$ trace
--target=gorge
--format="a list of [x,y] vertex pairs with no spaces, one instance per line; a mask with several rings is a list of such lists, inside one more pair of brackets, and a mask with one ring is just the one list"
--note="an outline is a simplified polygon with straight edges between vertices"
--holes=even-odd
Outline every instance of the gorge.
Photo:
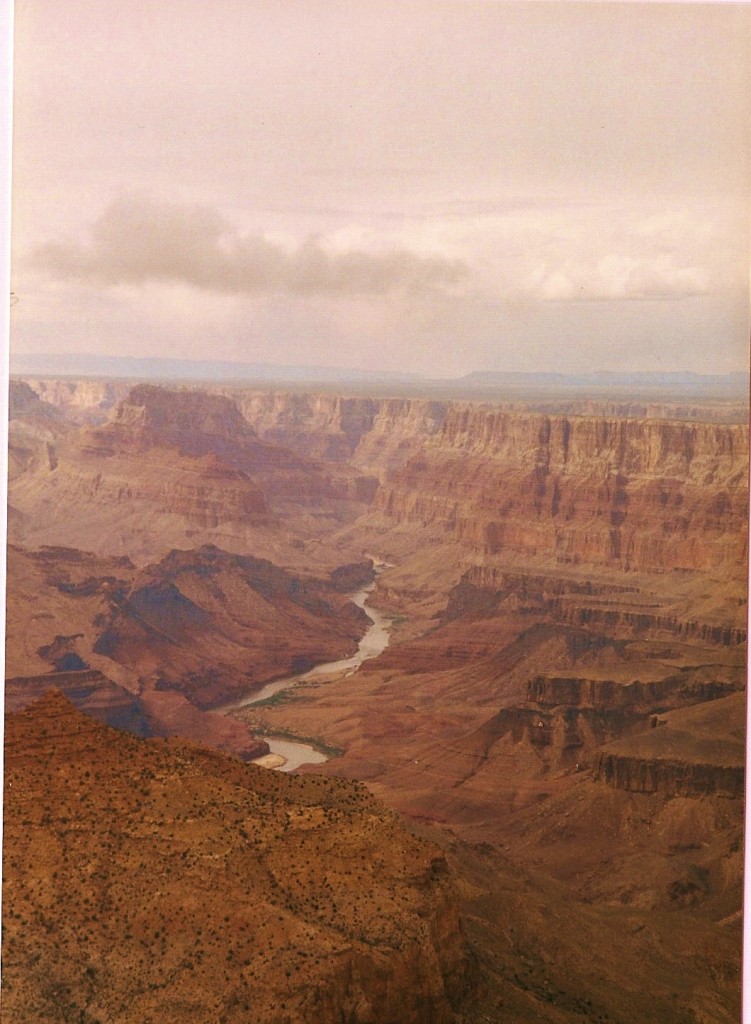
[[[92,1019],[244,1020],[300,1022],[599,1021],[722,1024],[736,1020],[739,1007],[748,550],[748,429],[743,408],[664,401],[654,405],[526,398],[494,402],[216,385],[202,387],[31,379],[11,381],[8,590],[6,882],[4,1000],[12,1021],[24,1005],[65,1007]],[[178,910],[186,890],[207,891],[226,867],[227,902],[203,929],[203,956],[182,946],[199,926],[193,909]],[[280,765],[272,737],[302,740],[327,755],[318,764],[289,762],[286,780],[246,762]],[[119,869],[153,886],[159,921],[124,884]],[[138,1001],[126,1011],[122,974],[129,958],[138,962]],[[98,949],[123,940],[122,963],[107,965]],[[27,858],[44,865],[37,882],[22,877]],[[117,806],[126,817],[108,839],[106,822]],[[68,964],[56,951],[58,937],[77,951]]]

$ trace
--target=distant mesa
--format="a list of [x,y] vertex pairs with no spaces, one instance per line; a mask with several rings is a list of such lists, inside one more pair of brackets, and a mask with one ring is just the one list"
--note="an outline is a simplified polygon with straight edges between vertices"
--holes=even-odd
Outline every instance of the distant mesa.
[[539,372],[509,372],[475,371],[459,379],[465,384],[480,387],[495,386],[501,388],[537,388],[565,390],[615,391],[630,391],[634,392],[655,391],[679,394],[693,392],[699,394],[725,393],[747,395],[749,386],[749,373],[740,371],[716,374],[703,374],[685,371],[658,371],[650,372],[606,371],[578,374]]

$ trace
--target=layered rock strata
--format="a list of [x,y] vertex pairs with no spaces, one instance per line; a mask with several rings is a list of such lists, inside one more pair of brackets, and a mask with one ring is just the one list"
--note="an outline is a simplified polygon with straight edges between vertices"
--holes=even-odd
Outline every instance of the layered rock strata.
[[744,794],[745,770],[745,695],[738,693],[709,703],[652,717],[648,731],[605,746],[598,756],[594,774],[596,780],[629,792],[675,796],[716,796],[730,798],[742,798]]
[[[319,463],[286,447],[263,441],[229,398],[200,391],[140,385],[131,389],[104,425],[67,430],[65,437],[48,446],[47,457],[21,460],[11,488],[11,540],[28,544],[48,543],[76,546],[83,530],[101,553],[124,553],[141,562],[152,559],[169,548],[210,541],[239,550],[309,562],[298,553],[307,537],[316,537],[358,514],[373,499],[376,479],[350,467]],[[331,569],[337,556],[319,545],[318,561]]]
[[527,559],[548,558],[560,563],[609,566],[624,570],[731,569],[735,574],[746,561],[747,543],[748,430],[745,426],[555,417],[455,407],[450,410],[440,431],[378,492],[377,506],[390,517],[441,524],[480,556],[491,557],[522,551]]

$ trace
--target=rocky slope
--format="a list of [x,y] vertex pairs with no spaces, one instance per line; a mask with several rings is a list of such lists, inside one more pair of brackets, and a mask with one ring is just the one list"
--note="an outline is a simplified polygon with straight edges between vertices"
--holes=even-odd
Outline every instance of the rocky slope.
[[244,695],[267,681],[351,653],[367,623],[362,611],[350,603],[341,582],[372,576],[372,562],[342,568],[329,580],[296,577],[266,561],[228,554],[210,546],[193,551],[174,551],[159,562],[139,570],[126,558],[104,558],[73,549],[47,548],[33,554],[11,546],[8,551],[6,701],[10,709],[22,708],[52,687],[60,688],[78,706],[111,724],[148,736],[178,735],[206,741],[250,760],[269,751],[265,743],[256,739],[242,723],[207,711],[211,706]]
[[54,460],[54,445],[66,432],[66,424],[56,408],[43,400],[24,381],[10,380],[8,395],[8,479],[13,480],[36,464],[48,464]]
[[3,931],[3,1010],[7,1022],[47,1019],[126,1022],[252,1021],[324,1024],[349,1020],[382,1024],[448,1024],[468,981],[466,955],[445,858],[439,850],[409,834],[393,813],[380,806],[362,786],[315,779],[298,779],[246,766],[197,747],[134,740],[81,716],[61,696],[51,695],[27,711],[9,717],[6,730]]

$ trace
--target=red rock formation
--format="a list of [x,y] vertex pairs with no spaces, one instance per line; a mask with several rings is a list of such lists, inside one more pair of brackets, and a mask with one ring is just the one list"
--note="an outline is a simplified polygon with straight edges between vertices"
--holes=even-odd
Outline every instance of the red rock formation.
[[669,796],[714,796],[740,798],[744,796],[745,734],[745,695],[738,693],[712,702],[659,715],[652,719],[651,728],[637,735],[606,745],[599,755],[594,778],[622,790],[643,793],[658,793]]
[[441,431],[381,488],[376,505],[393,518],[439,523],[479,555],[522,553],[527,558],[547,557],[560,563],[605,565],[628,570],[733,569],[745,563],[747,544],[746,520],[748,460],[748,432],[745,426],[539,416],[457,406],[450,409]]

